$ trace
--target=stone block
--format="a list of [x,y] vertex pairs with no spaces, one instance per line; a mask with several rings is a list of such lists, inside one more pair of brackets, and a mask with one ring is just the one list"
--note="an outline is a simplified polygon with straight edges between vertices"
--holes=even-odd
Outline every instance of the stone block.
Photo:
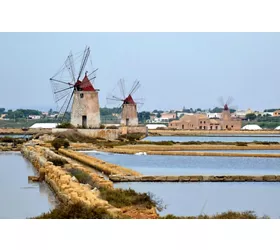
[[190,176],[179,176],[178,180],[179,178],[179,182],[189,182],[190,180]]
[[167,176],[166,179],[167,182],[178,182],[179,180],[179,176]]
[[273,182],[276,181],[276,176],[274,175],[264,175],[263,178],[263,180],[268,182],[273,181]]
[[252,179],[253,182],[263,182],[263,176],[253,176]]
[[193,175],[195,176],[190,176],[190,182],[199,182],[203,181],[203,176],[197,176]]

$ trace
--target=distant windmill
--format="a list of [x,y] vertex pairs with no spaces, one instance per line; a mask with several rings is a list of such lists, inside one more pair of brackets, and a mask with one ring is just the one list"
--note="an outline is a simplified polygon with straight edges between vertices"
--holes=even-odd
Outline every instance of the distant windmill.
[[238,108],[235,106],[231,106],[231,104],[232,104],[234,100],[233,97],[228,97],[228,98],[225,102],[223,98],[224,97],[219,97],[218,99],[219,103],[223,108],[223,110],[235,110]]
[[[84,51],[73,56],[71,52],[63,64],[61,68],[50,80],[55,101],[59,112],[58,117],[61,121],[65,120],[67,114],[71,113],[71,124],[75,126],[92,127],[100,127],[100,116],[98,94],[99,90],[94,88],[92,82],[96,78],[95,73],[98,69],[92,69],[91,65],[87,65],[90,58],[90,48],[86,47]],[[75,69],[75,66],[79,68],[77,73]]]
[[119,89],[121,97],[118,97],[114,92],[108,95],[107,100],[108,103],[120,103],[119,109],[120,107],[121,111],[121,125],[130,126],[134,126],[138,125],[137,107],[141,105],[143,105],[143,99],[136,99],[133,97],[134,95],[140,87],[141,86],[138,80],[134,81],[134,82],[131,89],[128,93],[126,93],[126,89],[124,79],[120,79],[117,85]]
[[232,103],[234,99],[232,97],[228,97],[227,101],[225,102],[223,98],[224,97],[219,97],[218,99],[220,104],[222,105],[223,109],[221,116],[222,119],[225,120],[230,120],[231,118],[230,110],[235,110],[238,108],[236,107],[230,106]]

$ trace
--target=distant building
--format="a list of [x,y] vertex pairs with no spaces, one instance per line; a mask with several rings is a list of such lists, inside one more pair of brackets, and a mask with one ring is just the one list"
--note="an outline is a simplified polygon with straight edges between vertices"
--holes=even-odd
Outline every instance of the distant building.
[[41,119],[41,116],[39,115],[30,115],[29,114],[28,119]]
[[273,112],[273,116],[275,117],[279,117],[280,115],[280,110],[277,110]]
[[164,119],[173,120],[171,119],[176,119],[176,113],[162,113],[160,118]]
[[210,112],[206,114],[208,118],[211,118],[209,119],[214,118],[221,118],[221,113],[210,113]]
[[178,120],[170,122],[169,124],[169,128],[181,129],[186,130],[240,130],[241,128],[241,119],[236,118],[232,117],[229,110],[226,106],[222,113],[221,114],[220,119],[213,119],[209,118],[206,114],[204,114],[184,115],[183,117]]

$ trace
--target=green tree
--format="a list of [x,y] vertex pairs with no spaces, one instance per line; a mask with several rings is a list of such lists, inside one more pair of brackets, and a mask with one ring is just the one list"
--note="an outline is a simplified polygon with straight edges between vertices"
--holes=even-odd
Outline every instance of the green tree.
[[250,114],[246,114],[246,119],[249,120],[255,120],[256,119],[256,115],[253,113],[248,113]]
[[5,108],[0,108],[0,115],[4,113],[5,113]]

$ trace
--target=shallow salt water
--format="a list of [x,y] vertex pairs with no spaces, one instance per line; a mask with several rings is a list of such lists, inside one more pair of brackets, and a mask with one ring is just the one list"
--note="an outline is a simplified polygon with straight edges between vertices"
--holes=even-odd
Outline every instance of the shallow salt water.
[[35,175],[35,170],[31,163],[27,160],[18,152],[6,152],[8,153],[0,152],[0,196],[1,200],[0,211],[0,219],[22,219],[37,216],[54,208],[56,204],[56,201],[54,195],[49,188],[46,183],[28,183],[28,175]]
[[120,165],[134,170],[146,175],[193,175],[197,174],[206,175],[230,175],[228,174],[247,175],[280,174],[280,158],[235,157],[225,157],[203,156],[179,156],[157,155],[136,155],[114,154],[99,152],[101,153],[93,152],[87,152],[86,154],[102,159],[106,161]]
[[158,198],[163,200],[163,204],[167,206],[160,214],[161,215],[173,214],[179,216],[195,216],[202,214],[212,215],[218,213],[225,212],[229,210],[238,211],[246,211],[250,210],[255,212],[259,216],[267,215],[271,218],[280,218],[280,183],[119,183],[114,185],[115,187],[124,188],[131,188],[139,192],[151,192]]
[[224,136],[220,135],[222,136],[149,136],[143,139],[143,141],[166,141],[183,142],[194,141],[207,142],[212,141],[231,142],[246,142],[261,141],[280,142],[280,135],[276,135],[264,136],[265,135],[259,136]]

